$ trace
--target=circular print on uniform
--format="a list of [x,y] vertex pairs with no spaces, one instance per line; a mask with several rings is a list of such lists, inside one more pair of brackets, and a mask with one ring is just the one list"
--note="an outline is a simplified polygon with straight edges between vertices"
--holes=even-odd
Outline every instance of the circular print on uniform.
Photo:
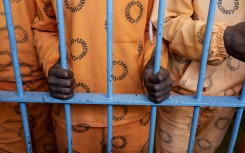
[[160,129],[160,138],[162,142],[163,140],[163,142],[168,144],[172,143],[172,137],[166,130]]
[[56,18],[56,17],[53,11],[52,10],[52,4],[50,3],[48,3],[44,5],[43,11],[47,17],[53,20],[57,19]]
[[85,0],[80,0],[78,4],[70,4],[75,2],[75,0],[71,1],[72,0],[64,0],[64,5],[66,9],[68,9],[73,13],[75,13],[82,9],[85,4]]
[[87,43],[81,38],[74,38],[76,39],[71,39],[71,46],[75,45],[76,44],[80,45],[82,48],[80,49],[79,47],[79,53],[75,55],[73,52],[77,52],[77,50],[72,50],[71,55],[70,53],[70,58],[74,61],[80,60],[87,55],[88,49]]
[[117,66],[123,67],[122,68],[122,74],[118,75],[117,76],[113,75],[113,80],[116,81],[123,80],[128,74],[128,67],[127,66],[123,61],[119,60],[117,61],[113,61],[113,69]]
[[[123,120],[128,113],[128,107],[126,106],[113,106],[114,110],[113,119],[115,121],[119,121]],[[119,112],[116,114],[114,113]]]
[[[138,23],[142,17],[144,9],[142,3],[139,1],[131,1],[131,3],[130,1],[126,7],[125,12],[125,16],[127,20],[131,23]],[[132,13],[133,10],[135,12],[136,10],[136,8],[138,12],[137,16],[133,16]]]
[[[232,6],[228,6],[224,7],[224,3],[222,3],[227,1],[228,0],[223,1],[224,0],[218,0],[218,2],[217,0],[218,8],[220,11],[221,12],[224,14],[229,15],[234,14],[239,8],[239,4],[240,6],[239,1],[240,0],[233,0],[234,5]],[[232,0],[229,0],[230,1]]]
[[119,149],[124,149],[122,148],[126,147],[127,143],[127,141],[126,137],[119,135],[112,138],[112,144],[114,148]]

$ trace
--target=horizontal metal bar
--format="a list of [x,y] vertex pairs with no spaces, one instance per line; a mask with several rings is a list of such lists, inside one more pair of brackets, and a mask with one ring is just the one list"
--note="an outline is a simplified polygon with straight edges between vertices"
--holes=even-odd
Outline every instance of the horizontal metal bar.
[[168,106],[209,106],[232,107],[245,107],[245,103],[240,100],[239,97],[233,96],[205,96],[199,101],[196,100],[194,95],[192,96],[173,95],[171,96],[161,104],[156,104],[149,101],[146,95],[142,94],[115,94],[113,99],[108,99],[106,94],[79,93],[76,93],[73,98],[66,101],[50,97],[49,92],[26,92],[22,98],[18,97],[16,91],[0,91],[0,101],[7,102],[22,102],[27,103],[25,102],[44,103],[59,103],[82,104],[92,104],[105,105],[109,104],[114,105],[145,105]]

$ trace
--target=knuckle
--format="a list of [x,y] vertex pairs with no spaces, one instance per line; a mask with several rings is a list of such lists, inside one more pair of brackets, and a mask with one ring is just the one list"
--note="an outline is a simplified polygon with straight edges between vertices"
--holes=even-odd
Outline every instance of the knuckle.
[[162,97],[160,98],[158,98],[157,101],[158,103],[162,103],[165,99]]
[[59,98],[55,93],[51,92],[50,91],[50,95],[55,98]]
[[153,86],[153,91],[155,91],[155,92],[159,90],[159,87],[156,85]]
[[157,76],[158,81],[162,81],[161,82],[164,80],[164,76],[163,75],[159,73]]
[[62,95],[62,99],[65,100],[69,99],[69,96],[66,95]]
[[69,82],[67,79],[66,86],[71,87],[72,87],[74,83],[73,84],[73,80],[69,80]]
[[153,95],[156,99],[157,98],[159,97],[159,93],[153,93]]
[[62,68],[62,72],[65,78],[68,78],[69,76],[69,71],[63,70]]
[[66,80],[63,82],[63,86],[66,87],[70,87],[70,83],[71,84],[69,80]]
[[173,84],[173,80],[171,79],[169,79],[168,83],[171,87]]
[[52,85],[48,85],[50,93],[51,92],[53,92],[53,86]]
[[161,103],[163,101],[161,99],[157,99],[156,102],[157,103]]
[[69,71],[70,75],[73,77],[74,76],[74,72],[70,70]]
[[64,95],[63,99],[64,97],[64,100],[67,100],[73,97],[74,94],[70,94],[68,95]]
[[49,76],[47,81],[48,83],[52,83],[53,82],[53,78],[50,76]]
[[74,92],[74,88],[67,88],[67,91],[65,92],[69,93],[69,94]]
[[151,90],[151,88],[148,82],[147,83],[146,81],[145,86],[147,90]]

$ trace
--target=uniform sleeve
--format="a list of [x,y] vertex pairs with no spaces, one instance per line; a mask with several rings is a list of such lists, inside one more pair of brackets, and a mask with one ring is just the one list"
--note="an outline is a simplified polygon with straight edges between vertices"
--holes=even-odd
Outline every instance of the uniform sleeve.
[[[153,31],[153,40],[151,40],[149,33],[149,25],[153,8],[153,5],[154,1],[152,0],[150,0],[148,5],[147,20],[145,34],[145,40],[144,49],[145,49],[143,65],[145,68],[145,66],[150,58],[151,58],[153,52],[154,52],[156,45],[156,29],[152,29]],[[166,68],[168,63],[168,48],[166,43],[164,39],[163,41],[162,50],[161,62],[161,66],[164,68]]]
[[[164,27],[164,37],[169,43],[169,48],[171,53],[183,57],[190,59],[190,60],[200,62],[201,58],[205,32],[206,30],[206,22],[198,20],[194,21],[192,18],[193,13],[194,13],[193,9],[192,0],[178,0],[177,2],[172,0],[166,0],[165,20]],[[228,55],[225,50],[223,37],[225,29],[226,29],[227,25],[223,23],[214,23],[209,53],[208,60],[208,64],[212,65],[216,65],[222,62]],[[157,14],[155,13],[152,19],[155,27],[157,26]],[[158,5],[158,0],[157,0],[154,5]]]
[[41,66],[42,66],[46,76],[48,76],[48,72],[51,67],[58,61],[59,57],[59,43],[57,25],[55,14],[53,9],[52,4],[45,1],[45,3],[41,0],[36,0],[37,4],[37,12],[36,17],[32,26],[34,34],[34,45],[36,48]]

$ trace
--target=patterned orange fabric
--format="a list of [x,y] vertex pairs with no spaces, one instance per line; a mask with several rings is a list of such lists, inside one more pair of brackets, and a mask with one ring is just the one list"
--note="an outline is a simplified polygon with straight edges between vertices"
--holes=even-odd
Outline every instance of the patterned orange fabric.
[[[22,78],[24,82],[34,82],[39,79],[44,79],[45,76],[41,67],[39,63],[38,56],[33,44],[33,35],[32,30],[30,25],[31,25],[35,17],[36,9],[36,4],[32,0],[29,4],[23,0],[15,0],[11,1],[11,5],[13,14],[13,19],[17,45],[20,67]],[[0,6],[0,73],[1,73],[0,77],[0,81],[6,81],[15,82],[13,64],[11,57],[11,52],[9,43],[8,38],[8,34],[6,24],[5,16],[4,12],[3,3],[1,3]]]
[[[164,37],[169,43],[169,50],[170,54],[168,68],[171,73],[171,78],[175,81],[172,90],[172,94],[190,95],[194,95],[196,91],[198,78],[203,45],[204,41],[204,37],[209,5],[209,1],[195,0],[184,0],[178,1],[166,0],[166,12],[164,28]],[[245,22],[245,17],[244,8],[245,4],[245,0],[218,0],[215,16],[215,22],[213,28],[212,36],[208,58],[208,62],[203,90],[203,95],[230,96],[236,96],[240,94],[245,75],[245,65],[244,63],[229,56],[226,52],[223,39],[224,31],[228,25],[234,25],[240,22]],[[169,152],[183,153],[187,151],[190,131],[189,127],[193,114],[193,107],[164,107],[158,109],[158,126],[156,132],[157,137],[156,141],[157,145],[157,151],[162,153]],[[220,144],[233,117],[235,109],[229,108],[205,107],[201,108],[195,144],[195,148],[194,152],[201,153],[213,153]],[[151,18],[154,25],[157,26],[157,7],[160,0],[156,0]]]
[[[75,87],[76,92],[91,93],[106,93],[106,5],[106,1],[80,0],[64,0],[64,6],[66,42],[70,67],[74,71],[76,80]],[[113,76],[113,89],[114,93],[129,94],[143,94],[142,78],[143,68],[153,52],[154,46],[150,41],[148,30],[148,24],[153,2],[145,0],[141,1],[127,0],[125,1],[114,1],[114,20],[113,47],[114,51],[113,58],[113,67],[114,71]],[[56,15],[55,11],[56,7],[55,0],[47,0],[45,1],[37,0],[38,14],[36,21],[33,26],[35,30],[35,42],[42,66],[47,75],[48,70],[57,60],[59,56],[58,47],[57,27],[55,19]],[[107,110],[105,106],[83,105],[71,105],[72,121],[77,124],[85,123],[93,127],[107,127]],[[115,106],[114,109],[113,125],[121,125],[141,119],[145,114],[149,112],[149,107],[141,106]],[[64,107],[55,105],[54,112],[54,118],[64,119]],[[161,66],[166,67],[167,60],[164,60]]]
[[[112,139],[113,153],[148,153],[148,144],[149,130],[150,112],[141,119],[127,124],[126,124],[113,127]],[[73,150],[74,153],[98,153],[106,150],[107,146],[107,127],[92,127],[86,124],[72,124]],[[66,125],[58,120],[54,120],[55,133],[56,133],[58,149],[59,152],[67,152],[67,143],[63,140],[66,136]]]
[[[39,63],[38,56],[33,44],[33,35],[31,27],[36,13],[36,5],[35,1],[15,0],[11,0],[12,13],[16,38],[21,75],[23,80],[23,87],[25,91],[46,91],[48,90],[45,76]],[[22,121],[20,113],[19,104],[17,103],[8,103],[0,102],[0,152],[3,153],[16,152],[21,153],[25,153],[26,151],[24,135]],[[33,150],[36,153],[53,152],[57,152],[54,132],[52,129],[51,106],[44,104],[35,104],[29,103],[27,106],[28,115],[30,130],[32,140]],[[15,91],[16,87],[13,66],[13,62],[11,58],[11,52],[9,44],[3,4],[1,0],[0,7],[0,91]]]

